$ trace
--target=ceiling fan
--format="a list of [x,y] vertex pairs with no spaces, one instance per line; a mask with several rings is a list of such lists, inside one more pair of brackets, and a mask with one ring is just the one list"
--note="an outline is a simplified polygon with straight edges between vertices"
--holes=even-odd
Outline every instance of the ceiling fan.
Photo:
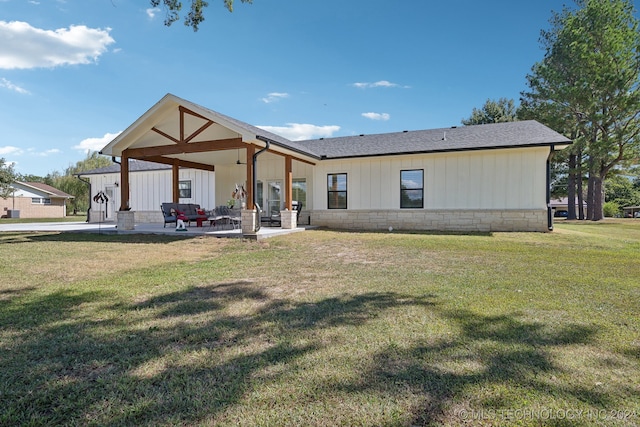
[[237,150],[238,154],[238,157],[236,163],[238,165],[245,165],[246,163],[241,162],[239,158],[239,149]]

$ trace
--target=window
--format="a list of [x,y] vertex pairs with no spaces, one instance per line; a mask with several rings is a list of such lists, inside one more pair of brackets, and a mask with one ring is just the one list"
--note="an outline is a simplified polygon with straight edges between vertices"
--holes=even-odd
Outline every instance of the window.
[[307,192],[306,179],[293,179],[292,188],[292,199],[301,203],[305,209],[307,208],[306,197]]
[[51,204],[51,199],[49,198],[32,198],[32,204]]
[[179,197],[182,198],[191,198],[191,182],[190,180],[187,180],[183,181],[179,181],[179,187],[178,185],[179,191]]
[[262,181],[257,181],[257,194],[255,197],[255,201],[262,211],[264,207],[263,192],[263,185]]
[[340,174],[328,174],[328,209],[347,209],[347,173],[342,173]]
[[401,195],[400,206],[402,208],[423,208],[424,204],[424,195],[423,170],[401,170],[401,187],[400,191]]

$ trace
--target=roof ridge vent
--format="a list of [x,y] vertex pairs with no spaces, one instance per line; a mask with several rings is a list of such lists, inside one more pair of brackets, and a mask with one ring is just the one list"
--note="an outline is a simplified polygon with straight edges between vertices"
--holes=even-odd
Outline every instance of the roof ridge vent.
[[361,136],[361,137],[365,135],[363,134],[358,135]]

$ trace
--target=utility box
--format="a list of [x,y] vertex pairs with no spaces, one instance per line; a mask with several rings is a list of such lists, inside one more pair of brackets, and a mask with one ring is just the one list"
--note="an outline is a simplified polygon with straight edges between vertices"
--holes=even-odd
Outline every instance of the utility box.
[[10,209],[8,210],[7,211],[7,218],[20,218],[20,210]]

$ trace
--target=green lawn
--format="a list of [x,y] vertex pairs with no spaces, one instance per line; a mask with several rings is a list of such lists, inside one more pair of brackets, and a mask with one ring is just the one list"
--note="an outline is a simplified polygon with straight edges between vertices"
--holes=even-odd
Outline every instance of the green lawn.
[[591,223],[559,222],[554,233],[435,234],[353,233],[316,230],[274,238],[259,243],[231,239],[43,233],[0,233],[0,425],[220,425],[363,426],[470,425],[632,426],[640,424],[640,219]]

